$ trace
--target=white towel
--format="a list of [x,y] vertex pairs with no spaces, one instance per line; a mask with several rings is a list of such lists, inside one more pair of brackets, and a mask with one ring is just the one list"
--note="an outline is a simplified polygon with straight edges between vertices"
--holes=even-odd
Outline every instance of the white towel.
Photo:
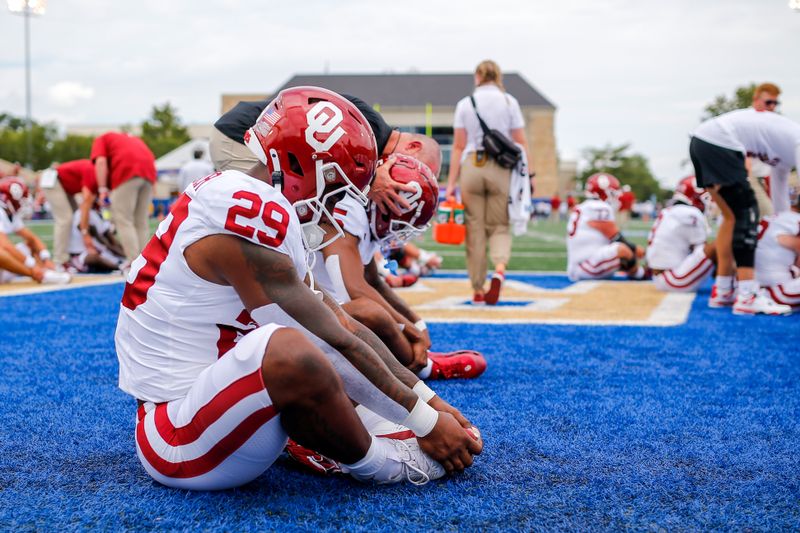
[[516,236],[522,235],[526,232],[531,213],[531,194],[530,179],[528,169],[527,154],[521,145],[517,144],[522,151],[522,156],[520,162],[512,170],[510,181],[508,207],[509,218],[512,234]]

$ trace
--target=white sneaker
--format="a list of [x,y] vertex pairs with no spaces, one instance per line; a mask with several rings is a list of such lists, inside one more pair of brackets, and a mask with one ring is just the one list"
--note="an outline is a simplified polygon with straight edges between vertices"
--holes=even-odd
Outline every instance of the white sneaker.
[[712,286],[711,296],[708,301],[708,306],[712,308],[716,308],[729,307],[734,304],[736,297],[735,291],[733,290],[727,292],[719,291],[716,284]]
[[[359,476],[342,464],[342,471],[361,481],[370,481],[380,484],[392,484],[407,481],[416,485],[423,485],[434,479],[442,478],[446,473],[443,467],[422,451],[415,437],[404,440],[377,437],[383,443],[388,444],[386,461],[400,463],[400,468],[394,476],[380,477],[382,473],[367,477]],[[392,468],[381,468],[381,470],[396,470]]]
[[790,306],[777,303],[762,289],[755,293],[747,295],[740,294],[737,297],[733,307],[733,313],[739,315],[749,315],[761,313],[771,315],[786,315],[791,314],[792,310]]
[[71,275],[67,272],[59,272],[52,270],[45,270],[41,283],[44,284],[57,284],[55,285],[68,284],[71,280]]

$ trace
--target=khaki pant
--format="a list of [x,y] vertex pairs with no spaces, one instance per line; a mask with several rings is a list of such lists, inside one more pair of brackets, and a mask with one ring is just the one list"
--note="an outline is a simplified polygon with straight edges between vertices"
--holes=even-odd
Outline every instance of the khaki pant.
[[509,230],[508,207],[508,199],[511,170],[500,167],[492,160],[484,159],[477,163],[475,153],[468,155],[461,169],[460,182],[462,198],[465,208],[466,230],[466,253],[467,267],[473,290],[483,290],[487,272],[487,257],[486,250],[488,241],[489,257],[494,265],[508,263],[511,251],[511,235]]
[[42,189],[47,200],[50,205],[54,220],[53,237],[54,241],[53,248],[53,260],[56,265],[61,265],[67,262],[70,258],[68,251],[69,244],[71,236],[73,216],[78,207],[75,197],[66,193],[61,184],[60,180],[56,179],[54,186],[51,188]]
[[754,192],[758,206],[760,215],[762,217],[771,215],[774,213],[772,202],[763,185],[763,179],[753,176],[748,176],[748,180]]
[[128,261],[132,261],[140,254],[146,243],[149,236],[148,216],[153,194],[153,187],[152,183],[143,178],[135,177],[114,188],[109,194],[111,215],[117,230],[117,234]]
[[256,157],[246,146],[231,139],[215,128],[211,129],[209,152],[214,165],[217,171],[234,170],[246,172],[255,165],[259,161]]

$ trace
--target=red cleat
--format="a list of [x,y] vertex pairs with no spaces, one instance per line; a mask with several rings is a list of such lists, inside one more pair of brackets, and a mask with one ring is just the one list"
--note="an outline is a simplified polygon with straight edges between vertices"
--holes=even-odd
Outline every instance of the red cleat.
[[459,378],[470,379],[478,377],[486,370],[487,364],[485,358],[478,352],[471,350],[460,350],[453,352],[446,353],[434,352],[429,352],[428,356],[433,363],[431,371],[430,379],[454,379]]
[[414,285],[418,280],[418,276],[412,274],[406,273],[408,274],[403,274],[401,277],[402,283],[402,287],[408,287]]
[[335,461],[310,449],[304,447],[291,439],[289,439],[286,445],[285,450],[289,456],[307,470],[309,470],[317,474],[326,475],[342,473],[340,465]]
[[503,273],[495,273],[492,277],[490,282],[490,286],[489,290],[485,293],[485,303],[488,305],[496,305],[499,300],[502,285],[505,278]]

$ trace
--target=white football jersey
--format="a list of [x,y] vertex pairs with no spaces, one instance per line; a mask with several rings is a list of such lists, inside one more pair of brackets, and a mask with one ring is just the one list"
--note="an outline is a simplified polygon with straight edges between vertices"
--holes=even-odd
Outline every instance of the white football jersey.
[[607,202],[597,199],[587,199],[572,210],[567,226],[567,244],[568,266],[569,271],[579,263],[589,258],[595,250],[610,243],[609,239],[599,231],[589,225],[590,221],[614,221],[614,215],[612,207]]
[[[372,260],[376,252],[380,250],[380,245],[374,240],[366,208],[354,198],[347,195],[334,207],[333,214],[336,222],[342,227],[343,231],[359,239],[358,250],[363,265],[368,265]],[[317,251],[313,271],[315,285],[329,293],[341,303],[349,302],[350,298],[345,287],[337,256],[331,254],[326,260],[322,251]]]
[[[72,228],[68,249],[68,253],[72,255],[82,254],[86,250],[80,230],[80,222],[81,214],[80,210],[76,210],[73,215]],[[110,230],[112,226],[110,221],[105,220],[92,208],[89,212],[89,226],[95,228],[99,234],[103,235]],[[92,242],[99,253],[108,252],[108,249],[99,241],[93,237]]]
[[662,210],[656,219],[649,233],[646,254],[647,263],[650,268],[658,270],[666,270],[678,267],[686,257],[690,255],[696,246],[705,244],[709,231],[706,220],[702,212],[697,208],[688,204],[677,203]]
[[772,286],[788,282],[793,279],[791,266],[795,264],[796,254],[778,243],[777,237],[782,234],[791,235],[800,235],[800,213],[792,211],[786,211],[779,214],[763,218],[760,225],[759,238],[755,258],[755,267],[756,277],[761,286]]
[[241,336],[259,325],[249,316],[234,288],[205,281],[192,272],[182,254],[187,247],[206,236],[217,234],[233,235],[289,256],[301,278],[306,276],[306,258],[299,221],[293,208],[283,195],[269,185],[238,171],[230,170],[197,180],[180,196],[139,257],[132,263],[122,300],[115,339],[120,368],[119,387],[137,398],[158,403],[182,397],[202,371],[229,350]]
[[0,207],[0,233],[8,234],[15,233],[24,228],[24,224],[22,216],[20,212],[10,215],[4,208]]

